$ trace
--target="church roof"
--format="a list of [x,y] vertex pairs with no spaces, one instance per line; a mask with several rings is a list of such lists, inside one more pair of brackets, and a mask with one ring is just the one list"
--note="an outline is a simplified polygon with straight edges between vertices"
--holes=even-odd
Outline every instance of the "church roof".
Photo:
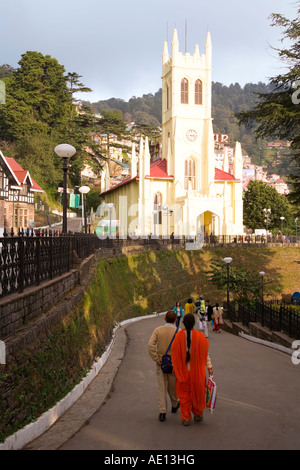
[[224,171],[218,168],[215,168],[215,181],[240,181],[236,179],[235,178],[232,174],[231,174]]
[[154,178],[173,179],[174,177],[168,174],[167,171],[167,163],[166,159],[159,159],[150,164],[150,175],[147,175],[144,177],[149,178]]
[[[167,171],[167,163],[166,159],[158,159],[150,164],[150,174],[145,176],[145,178],[150,179],[148,178],[167,179],[173,179],[174,177],[168,174]],[[139,180],[139,174],[137,171],[137,176],[133,177],[135,178],[128,177],[118,184],[114,186],[108,190],[104,192],[100,194],[105,194],[118,188],[122,186],[130,183],[135,180]]]
[[[158,159],[150,164],[150,174],[145,176],[145,178],[169,179],[173,179],[175,178],[167,173],[167,163],[166,159]],[[235,177],[231,174],[217,168],[215,168],[215,181],[232,181],[237,182],[240,180],[235,179]],[[128,177],[118,184],[114,186],[108,190],[101,193],[102,195],[105,194],[132,182],[139,179],[139,175],[137,171],[137,175],[134,178]]]

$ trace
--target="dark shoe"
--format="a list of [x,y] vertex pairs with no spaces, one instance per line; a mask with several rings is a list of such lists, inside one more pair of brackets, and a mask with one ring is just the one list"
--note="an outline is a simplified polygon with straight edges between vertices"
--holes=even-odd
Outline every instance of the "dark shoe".
[[166,413],[160,413],[159,416],[159,421],[163,422],[164,421],[166,420]]
[[186,420],[182,421],[182,424],[185,426],[189,426],[191,423],[191,421],[189,420]]
[[201,422],[203,419],[203,415],[194,415],[194,421],[197,422]]
[[172,413],[176,413],[180,406],[180,403],[179,400],[176,406],[177,407],[172,407]]

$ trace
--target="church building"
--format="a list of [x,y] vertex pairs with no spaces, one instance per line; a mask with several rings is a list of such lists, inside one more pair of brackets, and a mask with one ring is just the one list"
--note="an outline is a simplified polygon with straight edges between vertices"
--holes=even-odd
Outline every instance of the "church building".
[[110,188],[108,168],[102,172],[101,201],[102,214],[107,219],[118,221],[120,236],[160,235],[166,237],[173,233],[176,236],[193,236],[201,234],[230,235],[238,235],[243,233],[242,171],[243,163],[240,143],[236,142],[233,164],[233,173],[229,173],[226,151],[222,170],[215,166],[213,121],[211,113],[212,105],[211,101],[212,47],[210,33],[207,34],[204,54],[200,54],[197,44],[193,54],[179,52],[178,30],[174,29],[170,55],[167,41],[164,43],[162,58],[162,139],[161,158],[151,163],[148,139],[141,139],[138,153],[134,144],[132,148],[130,176],[114,187]]

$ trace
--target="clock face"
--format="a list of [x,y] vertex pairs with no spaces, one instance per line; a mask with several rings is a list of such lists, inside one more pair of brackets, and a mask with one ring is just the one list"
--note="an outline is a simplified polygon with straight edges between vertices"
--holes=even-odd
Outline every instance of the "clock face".
[[197,138],[197,132],[193,129],[189,129],[186,133],[186,137],[190,142],[194,142]]

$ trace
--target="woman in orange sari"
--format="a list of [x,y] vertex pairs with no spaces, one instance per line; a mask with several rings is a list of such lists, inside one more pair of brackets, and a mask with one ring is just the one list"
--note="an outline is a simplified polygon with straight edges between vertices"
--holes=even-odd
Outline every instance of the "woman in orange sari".
[[191,411],[194,415],[194,421],[202,421],[203,417],[203,412],[206,406],[206,366],[208,369],[209,375],[213,375],[212,365],[208,353],[209,343],[205,336],[202,332],[193,329],[195,322],[195,318],[193,314],[186,314],[183,319],[185,329],[179,331],[175,337],[171,349],[173,368],[176,378],[175,388],[176,394],[180,401],[180,409],[183,425],[188,426],[191,422]]

